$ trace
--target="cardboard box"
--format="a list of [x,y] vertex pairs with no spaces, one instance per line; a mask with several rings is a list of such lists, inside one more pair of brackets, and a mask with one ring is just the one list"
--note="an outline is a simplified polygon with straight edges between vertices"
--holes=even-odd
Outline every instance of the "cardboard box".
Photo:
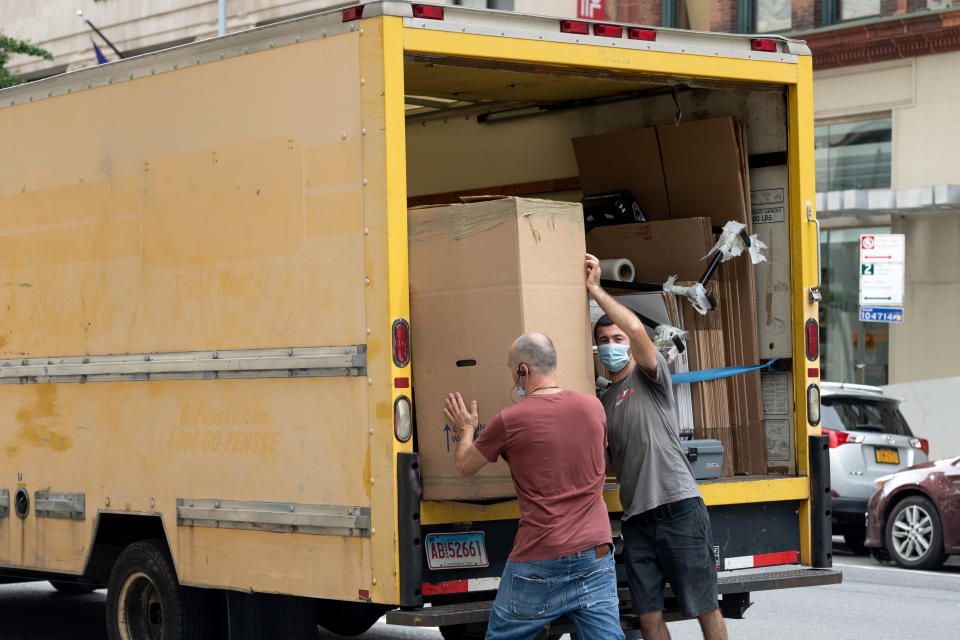
[[421,454],[424,499],[436,500],[481,500],[515,496],[508,468],[503,461],[485,467],[473,478],[461,478],[456,471],[454,454],[458,440],[447,424],[442,410],[447,393],[459,390],[467,400],[477,399],[482,426],[511,402],[512,378],[506,363],[509,346],[523,332],[538,331],[550,336],[558,351],[558,383],[565,388],[593,394],[594,382],[587,295],[584,285],[583,257],[585,252],[582,212],[579,204],[517,198],[497,198],[409,210],[409,249],[413,375],[418,447]]
[[601,259],[614,258],[629,258],[634,265],[636,272],[635,281],[662,285],[670,275],[677,275],[679,281],[697,281],[707,266],[707,261],[701,259],[714,243],[710,219],[703,217],[599,227],[591,230],[586,239],[587,250]]
[[628,190],[640,206],[647,220],[663,220],[670,217],[670,210],[655,128],[643,128],[577,138],[572,140],[577,161],[583,195],[587,195],[624,190]]

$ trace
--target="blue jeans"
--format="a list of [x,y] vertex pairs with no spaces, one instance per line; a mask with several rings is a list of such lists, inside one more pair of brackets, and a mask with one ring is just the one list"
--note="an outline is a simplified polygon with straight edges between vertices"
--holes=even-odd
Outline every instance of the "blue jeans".
[[548,623],[565,614],[571,619],[581,640],[623,640],[624,636],[619,619],[619,606],[614,558],[611,552],[598,559],[595,548],[557,559],[529,562],[507,562],[489,621],[486,640],[533,640]]

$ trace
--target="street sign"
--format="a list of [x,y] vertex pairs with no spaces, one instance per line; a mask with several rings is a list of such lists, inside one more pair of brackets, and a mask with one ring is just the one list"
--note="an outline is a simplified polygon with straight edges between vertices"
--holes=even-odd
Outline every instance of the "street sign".
[[[861,307],[861,320],[876,322],[902,322],[904,298],[905,235],[901,234],[872,234],[860,236],[860,274],[859,303]],[[879,307],[891,308],[900,314],[876,313]],[[866,309],[868,318],[864,319]]]
[[903,308],[861,307],[860,307],[859,319],[863,322],[903,323]]

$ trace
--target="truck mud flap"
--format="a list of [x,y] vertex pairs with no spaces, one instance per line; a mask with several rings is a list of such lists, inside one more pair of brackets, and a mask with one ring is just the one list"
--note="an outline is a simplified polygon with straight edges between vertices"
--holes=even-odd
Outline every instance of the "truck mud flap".
[[[721,573],[718,582],[718,593],[721,597],[719,604],[726,617],[741,617],[749,603],[749,598],[745,596],[751,592],[788,588],[838,584],[843,580],[840,570],[823,568],[789,567],[777,567],[772,569],[758,569]],[[427,607],[395,610],[388,613],[386,618],[387,624],[423,627],[456,625],[485,622],[493,605],[493,600],[450,604]],[[629,612],[630,593],[624,584],[620,586],[619,591],[621,610]],[[669,620],[681,619],[678,614],[672,614],[668,611],[664,616]],[[630,626],[632,616],[628,614],[624,616],[624,626]],[[557,631],[562,631],[564,620],[560,619]],[[673,595],[668,587],[667,596]]]

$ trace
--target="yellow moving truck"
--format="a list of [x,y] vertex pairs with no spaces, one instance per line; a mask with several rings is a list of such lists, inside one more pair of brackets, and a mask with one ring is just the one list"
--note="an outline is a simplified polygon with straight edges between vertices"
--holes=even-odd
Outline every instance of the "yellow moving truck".
[[[651,29],[393,1],[366,3],[90,68],[0,91],[0,287],[4,317],[0,336],[0,572],[8,581],[49,580],[65,591],[107,586],[110,638],[256,637],[311,636],[318,623],[342,634],[362,632],[388,610],[391,623],[440,626],[447,638],[472,638],[481,632],[518,520],[516,500],[422,500],[410,358],[407,210],[410,205],[450,201],[451,194],[499,193],[571,200],[579,197],[571,137],[727,115],[744,119],[750,150],[750,187],[764,190],[754,229],[771,248],[770,263],[757,271],[758,337],[763,360],[780,359],[762,388],[783,414],[767,424],[768,444],[775,432],[783,464],[772,473],[702,482],[716,537],[724,614],[742,616],[751,591],[839,581],[830,563],[828,466],[819,436],[817,228],[810,203],[814,200],[811,58],[804,43],[787,39]],[[466,557],[450,568],[431,563],[424,549],[466,532],[480,532]],[[605,493],[614,523],[619,509],[615,485]]]

